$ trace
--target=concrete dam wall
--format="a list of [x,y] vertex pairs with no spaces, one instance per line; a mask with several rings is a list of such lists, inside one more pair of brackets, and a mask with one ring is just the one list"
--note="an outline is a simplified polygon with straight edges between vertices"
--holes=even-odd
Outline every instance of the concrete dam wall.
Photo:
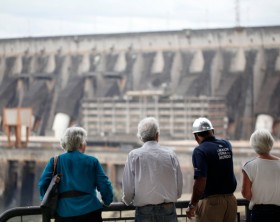
[[[265,127],[270,129],[275,136],[279,138],[280,100],[280,58],[279,54],[280,44],[280,25],[271,27],[254,27],[219,29],[189,30],[95,35],[67,36],[9,39],[0,39],[0,109],[7,107],[31,107],[33,111],[33,122],[32,133],[36,135],[53,135],[70,125],[75,124],[86,125],[83,117],[82,102],[96,100],[106,103],[106,98],[123,100],[123,105],[127,103],[127,98],[139,100],[143,92],[148,92],[144,99],[153,100],[152,106],[158,106],[155,101],[180,100],[188,98],[216,98],[222,101],[225,110],[218,115],[219,123],[223,122],[226,137],[233,139],[248,139],[255,127]],[[171,117],[179,120],[184,118],[184,114]],[[136,122],[141,118],[143,114],[138,114]],[[200,114],[208,116],[208,112]],[[140,108],[134,112],[141,112]],[[170,115],[164,118],[171,119]],[[186,118],[192,119],[193,115]],[[192,121],[186,120],[186,124]]]

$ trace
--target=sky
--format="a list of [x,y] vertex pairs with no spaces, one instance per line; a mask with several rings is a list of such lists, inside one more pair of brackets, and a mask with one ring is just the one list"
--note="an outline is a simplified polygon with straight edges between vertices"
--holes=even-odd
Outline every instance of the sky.
[[267,26],[280,25],[280,0],[174,0],[0,0],[0,38],[8,38],[52,36],[96,34],[125,33],[136,32],[165,31],[172,30],[193,29],[228,28],[239,26],[249,27],[254,26]]

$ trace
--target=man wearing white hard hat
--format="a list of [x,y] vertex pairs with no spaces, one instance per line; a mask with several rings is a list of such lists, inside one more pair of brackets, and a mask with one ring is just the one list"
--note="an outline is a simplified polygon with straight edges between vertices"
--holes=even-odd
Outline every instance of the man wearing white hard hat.
[[234,173],[232,154],[232,147],[229,141],[222,139],[217,139],[214,134],[214,129],[211,122],[206,117],[202,117],[195,120],[193,124],[193,132],[195,139],[199,145],[193,150],[192,159],[194,170],[194,182],[191,200],[187,209],[187,217],[190,219],[194,217],[196,218],[196,222],[236,222],[237,206],[237,202],[235,197],[233,194],[236,188],[237,182]]

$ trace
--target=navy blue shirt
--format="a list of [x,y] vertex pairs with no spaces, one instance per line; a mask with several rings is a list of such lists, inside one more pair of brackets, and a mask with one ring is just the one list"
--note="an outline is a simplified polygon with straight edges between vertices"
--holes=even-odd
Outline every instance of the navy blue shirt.
[[232,146],[228,141],[220,139],[216,139],[215,137],[211,137],[206,139],[198,146],[194,149],[192,157],[193,164],[194,170],[194,179],[201,177],[207,177],[206,186],[203,196],[203,198],[211,195],[224,194],[230,194],[234,192],[237,184],[234,172],[232,154]]

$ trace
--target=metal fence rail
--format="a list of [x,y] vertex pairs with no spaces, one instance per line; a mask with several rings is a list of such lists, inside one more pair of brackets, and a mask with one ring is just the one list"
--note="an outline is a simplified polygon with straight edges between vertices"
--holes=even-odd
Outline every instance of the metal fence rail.
[[[33,215],[37,215],[39,219],[38,218],[38,222],[50,222],[50,220],[43,217],[42,212],[39,206],[31,206],[27,207],[18,207],[10,209],[4,212],[0,216],[0,222],[6,222],[10,220],[14,222],[21,222],[30,221],[24,218]],[[109,221],[113,222],[120,221],[128,222],[129,221],[134,221],[134,214],[135,206],[127,206],[120,202],[114,202],[109,207],[105,207],[103,211],[103,221]],[[248,206],[249,202],[244,199],[238,199],[237,201],[239,208],[238,207],[239,212],[237,214],[237,221],[239,222],[244,221],[249,222],[249,216],[248,218],[249,213]],[[187,205],[189,201],[180,201],[176,203],[177,215],[179,221],[187,221],[186,216],[185,210]]]

